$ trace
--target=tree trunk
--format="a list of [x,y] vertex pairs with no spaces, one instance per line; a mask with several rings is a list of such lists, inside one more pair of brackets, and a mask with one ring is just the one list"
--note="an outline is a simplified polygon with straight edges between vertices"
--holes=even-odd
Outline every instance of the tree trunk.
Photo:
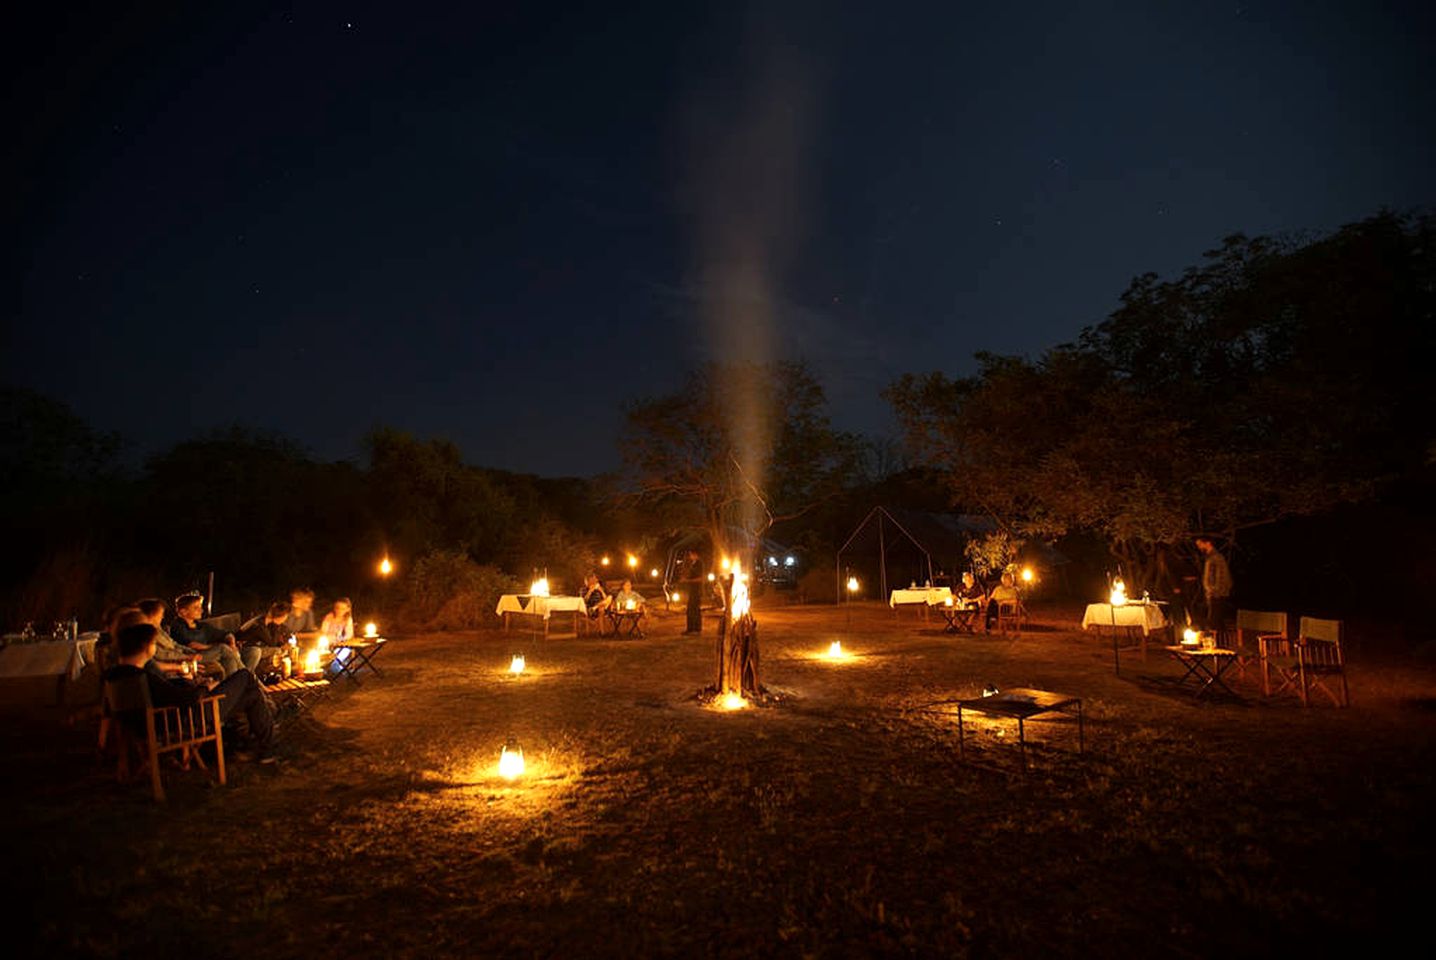
[[762,690],[759,675],[759,646],[756,620],[749,614],[745,614],[736,621],[731,620],[725,615],[720,628],[716,647],[717,661],[717,677],[716,692],[720,695],[731,692],[736,692],[749,699],[757,698]]

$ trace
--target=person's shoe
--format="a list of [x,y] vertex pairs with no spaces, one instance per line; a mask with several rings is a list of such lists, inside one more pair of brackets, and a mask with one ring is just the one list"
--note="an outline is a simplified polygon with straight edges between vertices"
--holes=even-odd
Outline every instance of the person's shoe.
[[235,762],[248,763],[256,761],[256,754],[249,750],[245,749],[237,749],[231,752],[231,760]]

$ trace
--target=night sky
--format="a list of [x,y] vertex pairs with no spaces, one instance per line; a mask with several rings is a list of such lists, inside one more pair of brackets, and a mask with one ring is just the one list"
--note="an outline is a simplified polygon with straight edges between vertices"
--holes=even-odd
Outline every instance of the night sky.
[[622,402],[678,388],[692,366],[711,356],[803,357],[827,386],[836,425],[880,437],[896,432],[878,391],[903,371],[970,372],[976,350],[1035,354],[1104,318],[1135,274],[1179,272],[1230,232],[1323,231],[1388,207],[1404,210],[1436,203],[1431,3],[1150,3],[1133,3],[615,4],[273,4],[57,5],[10,30],[6,215],[16,252],[8,260],[2,379],[65,400],[96,427],[126,434],[138,455],[230,422],[285,432],[323,459],[360,457],[362,436],[377,423],[456,440],[471,463],[546,474],[591,473],[616,466]]

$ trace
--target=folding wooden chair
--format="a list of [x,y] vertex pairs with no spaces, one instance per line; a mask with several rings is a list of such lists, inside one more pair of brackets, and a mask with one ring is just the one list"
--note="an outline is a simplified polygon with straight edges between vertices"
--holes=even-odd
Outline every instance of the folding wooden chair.
[[[1236,633],[1235,648],[1238,655],[1234,665],[1243,679],[1254,655],[1259,662],[1263,695],[1268,697],[1296,683],[1296,662],[1288,629],[1288,615],[1284,612],[1260,611],[1238,609],[1236,617]],[[1278,686],[1274,692],[1271,685],[1273,672],[1277,675]]]
[[1309,706],[1310,692],[1320,690],[1338,707],[1349,707],[1349,691],[1346,678],[1342,642],[1343,625],[1341,621],[1306,617],[1301,617],[1297,645],[1299,691],[1303,706]]
[[[215,744],[217,781],[222,785],[226,783],[219,701],[224,695],[202,697],[194,708],[154,707],[151,703],[147,677],[140,675],[119,680],[106,680],[104,691],[105,717],[102,721],[102,746],[106,736],[106,730],[113,733],[118,754],[117,779],[127,783],[139,770],[132,773],[130,764],[133,753],[142,752],[142,767],[148,766],[155,799],[163,802],[166,798],[160,767],[161,756],[172,753],[178,754],[182,768],[188,769],[192,761],[202,769],[207,769],[199,750],[203,744],[211,742]],[[143,726],[144,740],[140,740],[136,728]]]
[[1025,610],[1020,598],[1009,600],[1002,600],[998,602],[996,622],[997,628],[1000,633],[1021,632],[1022,622],[1025,615]]

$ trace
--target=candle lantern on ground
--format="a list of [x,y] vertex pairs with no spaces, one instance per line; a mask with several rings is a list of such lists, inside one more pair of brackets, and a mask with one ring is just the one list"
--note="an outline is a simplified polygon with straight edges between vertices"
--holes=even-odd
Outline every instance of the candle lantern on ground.
[[499,761],[499,774],[507,780],[513,780],[524,773],[525,769],[524,755],[521,746],[515,742],[505,743],[502,749]]

